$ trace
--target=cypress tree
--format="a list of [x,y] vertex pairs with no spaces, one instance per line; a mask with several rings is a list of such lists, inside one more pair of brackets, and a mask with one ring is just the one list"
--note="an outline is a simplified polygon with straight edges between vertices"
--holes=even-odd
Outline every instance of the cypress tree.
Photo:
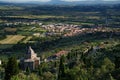
[[60,79],[63,78],[65,75],[65,67],[64,62],[65,60],[63,55],[60,59],[59,70],[58,76],[58,80],[62,80]]
[[10,57],[5,68],[5,80],[10,80],[12,76],[13,77],[15,74],[16,76],[19,72],[19,69],[17,61],[18,60],[14,57]]
[[39,67],[38,74],[41,76],[43,72],[42,69],[42,67]]
[[27,67],[26,69],[26,73],[28,76],[31,72],[29,67]]

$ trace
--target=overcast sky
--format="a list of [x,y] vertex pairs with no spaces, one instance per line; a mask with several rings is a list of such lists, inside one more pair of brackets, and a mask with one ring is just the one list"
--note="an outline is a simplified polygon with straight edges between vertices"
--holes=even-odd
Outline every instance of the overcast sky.
[[[47,2],[52,0],[0,0],[0,1],[6,1],[6,2],[30,2],[31,1]],[[67,2],[75,2],[75,1],[120,1],[120,0],[61,0],[61,1],[67,1]],[[58,0],[59,2],[60,0]],[[54,1],[55,1],[55,0]],[[56,0],[57,1],[57,0]]]

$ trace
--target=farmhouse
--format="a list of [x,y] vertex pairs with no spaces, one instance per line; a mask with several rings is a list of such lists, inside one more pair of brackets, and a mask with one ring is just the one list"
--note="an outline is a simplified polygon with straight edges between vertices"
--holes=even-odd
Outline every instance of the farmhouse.
[[29,47],[27,51],[27,53],[26,53],[24,58],[20,60],[21,67],[23,70],[27,70],[25,69],[28,68],[31,70],[35,70],[34,69],[38,68],[38,67],[40,63],[40,57],[37,57],[37,55],[31,47]]
[[67,55],[68,53],[68,51],[67,51],[61,50],[63,51],[60,51],[57,53],[47,58],[48,61],[56,60],[57,59],[64,55]]

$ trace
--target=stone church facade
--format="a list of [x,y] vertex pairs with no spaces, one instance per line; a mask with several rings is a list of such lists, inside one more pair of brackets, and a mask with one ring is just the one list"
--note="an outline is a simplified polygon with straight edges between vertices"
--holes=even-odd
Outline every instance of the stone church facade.
[[38,67],[40,64],[40,57],[37,57],[37,55],[31,47],[29,47],[27,51],[27,53],[26,53],[24,58],[20,60],[20,65],[23,70],[26,70],[26,68],[30,68],[28,69],[33,70],[37,68],[38,68]]

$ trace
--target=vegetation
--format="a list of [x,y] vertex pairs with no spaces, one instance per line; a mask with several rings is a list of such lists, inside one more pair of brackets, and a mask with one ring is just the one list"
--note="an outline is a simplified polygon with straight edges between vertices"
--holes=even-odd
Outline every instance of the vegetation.
[[15,57],[11,57],[11,59],[10,57],[6,65],[5,72],[5,80],[9,80],[15,75],[19,73],[19,70],[17,60]]
[[[120,23],[120,19],[119,14],[120,5],[97,5],[99,6],[93,5],[71,6],[44,6],[32,5],[24,5],[20,4],[16,5],[0,5],[0,60],[3,62],[0,66],[0,80],[119,80],[120,78],[120,29],[119,27]],[[19,63],[19,59],[23,58],[26,52],[26,47],[31,46],[32,47],[41,59],[41,63],[38,68],[32,71],[29,67],[25,70],[21,70]],[[58,32],[57,28],[50,31],[43,26],[51,25],[51,24],[57,26],[61,25],[59,24],[77,25],[77,28],[80,28],[81,32],[76,35],[70,36],[64,36],[64,33],[70,32],[65,30],[58,35],[53,35],[52,31]],[[56,56],[54,55],[60,52],[58,51],[67,51],[66,55],[61,55],[55,59],[49,60],[52,56]],[[51,33],[52,35],[46,35]],[[83,29],[83,34],[82,32]]]

